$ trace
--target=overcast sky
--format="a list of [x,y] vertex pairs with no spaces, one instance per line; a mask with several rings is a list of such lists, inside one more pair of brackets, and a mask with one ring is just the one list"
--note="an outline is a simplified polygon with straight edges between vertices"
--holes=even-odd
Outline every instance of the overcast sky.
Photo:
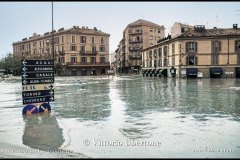
[[[54,2],[54,29],[57,30],[63,27],[66,29],[70,28],[75,25],[80,27],[83,26],[88,26],[89,28],[98,27],[96,28],[110,34],[110,53],[115,51],[119,42],[123,36],[123,31],[128,24],[140,19],[147,20],[165,26],[166,30],[166,36],[170,31],[170,27],[176,22],[185,23],[191,25],[206,25],[207,28],[212,28],[216,26],[220,28],[231,28],[233,24],[237,24],[240,28],[240,2]],[[30,37],[35,33],[43,35],[46,32],[50,32],[52,28],[51,1],[47,2],[0,2],[0,20],[1,24],[0,31],[0,59],[9,52],[13,52],[12,43],[19,41],[26,37]]]

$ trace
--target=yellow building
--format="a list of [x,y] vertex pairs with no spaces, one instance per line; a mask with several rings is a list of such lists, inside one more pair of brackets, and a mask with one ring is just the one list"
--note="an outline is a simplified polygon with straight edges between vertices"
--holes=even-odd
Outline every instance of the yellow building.
[[127,25],[123,32],[123,37],[118,46],[118,48],[116,51],[117,65],[118,72],[122,72],[127,73],[140,69],[142,65],[141,56],[140,50],[148,47],[157,44],[158,39],[163,38],[165,33],[165,29],[164,26],[161,26],[146,20],[145,20],[140,19],[136,21]]
[[194,29],[189,29],[175,38],[173,38],[170,36],[159,40],[159,44],[147,48],[142,50],[143,75],[150,76],[181,77],[240,77],[240,30],[235,23],[232,28],[221,28],[205,29],[205,26],[201,25],[194,26]]
[[[78,26],[74,26],[69,29],[60,28],[56,33],[55,29],[53,32],[54,40],[54,49],[55,61],[57,65],[60,69],[58,74],[65,75],[93,75],[106,74],[108,69],[110,69],[109,54],[109,40],[110,34],[105,33],[95,27],[94,29],[90,29],[86,27],[79,28]],[[21,40],[23,41],[13,43],[13,53],[15,57],[21,57],[25,59],[32,59],[36,58],[45,59],[53,59],[52,50],[52,32],[48,32],[43,35],[39,35],[35,33],[29,39],[25,38]]]

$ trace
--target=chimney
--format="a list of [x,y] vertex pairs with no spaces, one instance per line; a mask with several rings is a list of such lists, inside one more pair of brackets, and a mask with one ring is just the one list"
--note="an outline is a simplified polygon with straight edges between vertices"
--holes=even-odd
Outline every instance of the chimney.
[[237,29],[238,28],[237,24],[233,24],[233,29]]

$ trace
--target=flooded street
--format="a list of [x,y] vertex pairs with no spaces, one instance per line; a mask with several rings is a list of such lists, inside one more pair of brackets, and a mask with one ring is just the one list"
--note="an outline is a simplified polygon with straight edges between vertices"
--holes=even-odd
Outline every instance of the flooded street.
[[74,156],[83,154],[89,157],[96,158],[178,158],[221,158],[233,158],[240,157],[240,142],[239,138],[240,128],[240,79],[162,79],[150,77],[135,76],[105,77],[56,77],[54,85],[55,97],[55,101],[51,103],[52,113],[45,115],[34,115],[30,117],[22,117],[22,111],[23,107],[22,102],[21,78],[13,78],[0,82],[0,109],[1,113],[0,120],[0,142],[1,146],[0,157],[6,157],[2,150],[15,146],[19,148],[55,151],[69,151],[70,156]]

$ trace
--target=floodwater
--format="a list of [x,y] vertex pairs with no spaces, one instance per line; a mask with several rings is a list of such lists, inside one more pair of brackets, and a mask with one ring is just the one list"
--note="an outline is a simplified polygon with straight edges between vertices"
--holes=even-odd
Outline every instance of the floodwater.
[[[20,157],[23,155],[12,151],[13,152],[3,153],[9,148],[14,149],[46,151],[53,152],[59,151],[61,154],[43,154],[25,153],[24,157],[68,157],[85,157],[81,155],[94,158],[207,158],[240,158],[240,79],[163,79],[133,75],[135,76],[105,77],[56,77],[54,86],[55,102],[51,103],[52,111],[50,114],[40,115],[33,115],[29,117],[22,116],[21,78],[13,78],[0,82],[0,153],[0,157]],[[63,155],[63,152],[68,154]]]

